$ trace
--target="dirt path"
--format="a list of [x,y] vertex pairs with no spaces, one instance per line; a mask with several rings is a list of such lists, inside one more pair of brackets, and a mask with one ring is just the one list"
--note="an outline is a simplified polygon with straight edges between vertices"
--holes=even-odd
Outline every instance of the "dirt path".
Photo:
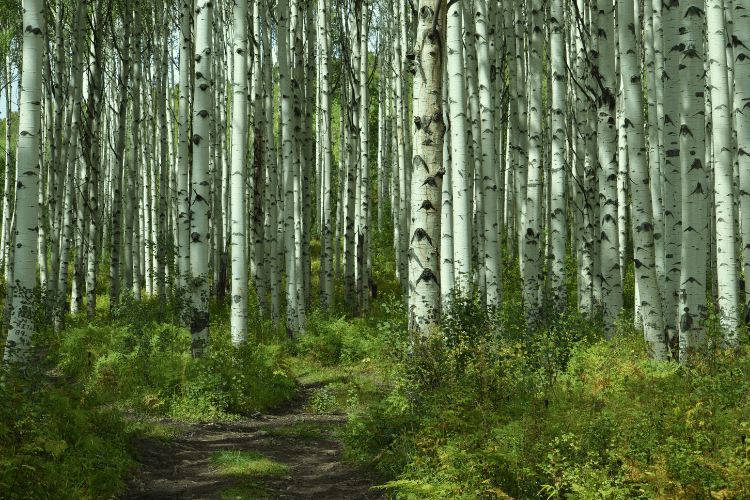
[[[187,424],[168,421],[162,423],[182,429],[181,433],[166,443],[148,439],[137,439],[135,443],[142,466],[134,477],[127,481],[128,490],[119,495],[119,499],[214,499],[229,498],[312,499],[331,500],[335,499],[370,500],[386,498],[380,491],[370,489],[377,479],[373,473],[353,468],[341,462],[342,444],[340,436],[347,421],[347,415],[305,413],[304,409],[314,386],[301,386],[297,399],[286,403],[271,413],[260,415],[256,418],[234,422]],[[258,487],[252,495],[232,490],[220,492],[244,483],[242,479],[220,474],[218,468],[211,463],[210,458],[216,451],[238,450],[257,452],[272,460],[288,467],[288,473],[282,476],[268,476],[252,479]]]

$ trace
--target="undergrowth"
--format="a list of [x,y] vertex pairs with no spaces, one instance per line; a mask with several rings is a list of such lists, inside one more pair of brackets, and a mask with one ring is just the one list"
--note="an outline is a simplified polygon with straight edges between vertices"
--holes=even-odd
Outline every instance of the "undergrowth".
[[[443,315],[441,329],[428,339],[410,337],[391,244],[386,230],[374,237],[373,276],[380,295],[371,300],[367,318],[352,317],[344,306],[341,286],[336,287],[334,304],[324,311],[312,304],[307,315],[306,333],[291,343],[283,330],[262,319],[251,296],[249,342],[238,350],[231,345],[228,305],[211,303],[211,356],[193,360],[189,353],[190,333],[179,325],[180,293],[166,303],[125,296],[110,319],[108,299],[102,296],[91,324],[83,315],[66,317],[66,329],[56,333],[44,324],[47,313],[40,306],[34,344],[40,347],[31,368],[21,375],[8,366],[0,366],[0,486],[4,498],[110,498],[134,464],[129,453],[129,436],[135,434],[168,440],[175,429],[145,424],[151,416],[190,421],[232,419],[275,406],[295,393],[297,380],[313,386],[307,412],[351,414],[345,434],[347,460],[374,467],[387,482],[380,487],[395,499],[513,499],[750,498],[750,347],[722,351],[716,338],[684,364],[651,362],[641,334],[632,329],[632,311],[620,318],[615,342],[602,342],[601,319],[577,313],[575,272],[569,272],[567,313],[550,297],[544,297],[540,316],[528,319],[524,312],[517,264],[505,267],[503,308],[487,308],[474,296],[455,293]],[[262,482],[252,473],[240,489],[223,492],[231,498],[258,498],[266,494]],[[234,452],[220,459],[251,463],[261,458]],[[706,328],[717,335],[719,320],[710,307]],[[302,428],[289,431],[318,438],[328,432]],[[317,276],[313,272],[311,290],[318,290]],[[625,284],[632,288],[632,266]]]
[[520,303],[506,302],[504,310],[488,313],[473,300],[455,297],[440,334],[426,340],[416,339],[393,361],[389,392],[350,420],[346,435],[349,457],[375,467],[388,481],[382,487],[398,499],[511,499],[750,498],[750,417],[748,409],[750,360],[750,347],[727,351],[714,347],[697,354],[690,363],[653,363],[647,354],[641,332],[635,332],[623,315],[615,343],[603,342],[594,321],[575,313],[561,314],[551,302],[546,303],[544,321],[527,326]]
[[136,467],[130,437],[136,435],[167,440],[176,430],[147,422],[149,417],[167,417],[183,421],[229,420],[277,406],[295,393],[296,384],[286,356],[288,348],[283,332],[256,317],[251,320],[254,327],[247,344],[239,348],[232,347],[227,306],[213,303],[211,307],[211,357],[193,359],[190,355],[190,333],[180,326],[175,302],[164,304],[155,299],[137,301],[126,294],[111,320],[106,319],[107,299],[101,300],[95,321],[89,324],[83,315],[67,316],[65,330],[56,332],[42,321],[44,308],[40,305],[34,341],[33,362],[22,372],[12,365],[0,365],[0,498],[16,499],[67,498],[73,499],[111,498],[113,493],[124,488],[123,478]]

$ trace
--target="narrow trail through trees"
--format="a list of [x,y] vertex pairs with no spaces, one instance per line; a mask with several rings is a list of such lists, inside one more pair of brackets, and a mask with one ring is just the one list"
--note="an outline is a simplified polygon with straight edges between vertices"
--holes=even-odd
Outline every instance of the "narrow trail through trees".
[[118,497],[123,500],[180,498],[185,499],[223,499],[222,491],[248,480],[221,474],[219,468],[212,464],[211,456],[220,451],[242,451],[259,453],[271,460],[287,466],[289,472],[280,476],[267,476],[248,479],[257,483],[263,483],[258,498],[286,499],[321,499],[373,500],[387,498],[380,492],[369,488],[378,482],[376,475],[369,471],[353,468],[341,461],[343,445],[339,436],[348,418],[342,414],[314,414],[306,412],[311,394],[317,384],[307,384],[300,387],[297,397],[267,414],[235,422],[208,422],[190,424],[168,421],[161,422],[179,429],[183,432],[166,442],[140,438],[135,440],[141,467],[134,476],[127,481],[128,489]]

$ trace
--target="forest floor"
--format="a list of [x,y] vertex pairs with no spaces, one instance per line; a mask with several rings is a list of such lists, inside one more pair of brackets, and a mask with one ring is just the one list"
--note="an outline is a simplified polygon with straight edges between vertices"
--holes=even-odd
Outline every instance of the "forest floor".
[[[251,418],[231,422],[213,421],[190,424],[163,419],[158,424],[178,429],[173,437],[165,440],[133,438],[141,466],[133,477],[126,481],[128,489],[117,497],[124,500],[178,498],[183,499],[340,499],[365,500],[386,499],[382,492],[369,489],[379,481],[374,472],[353,467],[342,461],[343,444],[341,438],[348,418],[346,414],[321,414],[309,413],[311,392],[322,383],[302,384],[296,397],[266,414],[256,414]],[[226,457],[234,457],[241,467],[227,470]]]

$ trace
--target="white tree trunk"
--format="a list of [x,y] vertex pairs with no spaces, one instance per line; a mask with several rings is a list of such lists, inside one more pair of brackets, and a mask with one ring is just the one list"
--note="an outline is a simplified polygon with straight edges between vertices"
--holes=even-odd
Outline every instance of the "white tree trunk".
[[245,186],[247,146],[247,29],[246,24],[247,0],[236,0],[233,9],[234,20],[233,29],[233,61],[234,71],[232,89],[233,100],[232,105],[232,133],[231,140],[232,154],[231,197],[231,235],[232,257],[231,309],[231,333],[233,345],[237,346],[247,342],[248,271],[246,250],[247,220],[247,210],[245,196]]
[[745,278],[745,316],[747,317],[750,306],[750,255],[750,122],[748,118],[750,114],[746,105],[750,98],[750,13],[746,6],[736,2],[734,9],[734,32],[739,42],[735,47],[735,96],[734,103],[735,123],[737,135],[738,156],[740,183],[740,193],[743,265]]
[[551,266],[549,273],[551,277],[550,284],[560,310],[564,310],[566,299],[566,273],[565,266],[567,230],[565,155],[565,136],[566,126],[565,121],[566,99],[565,66],[563,0],[554,0],[551,4],[550,20],[551,40],[551,67],[552,93],[551,124],[552,140],[550,177],[548,187],[550,191],[550,225],[549,229],[550,243],[549,262]]
[[40,155],[42,84],[42,65],[44,50],[44,2],[40,0],[23,0],[23,23],[25,27],[23,38],[23,81],[20,90],[18,156],[17,168],[19,173],[16,188],[17,228],[14,245],[16,249],[14,266],[13,295],[10,324],[5,349],[4,359],[24,364],[28,362],[34,323],[33,290],[36,284],[37,246],[38,231],[36,227],[38,204],[38,187]]
[[703,82],[705,56],[704,45],[704,23],[703,2],[696,0],[683,0],[680,6],[680,43],[681,49],[679,81],[681,94],[680,115],[680,158],[682,201],[681,270],[679,292],[679,355],[681,361],[685,361],[692,351],[704,343],[705,339],[704,321],[706,317],[706,269],[708,246],[708,198],[711,193],[708,187],[708,174],[704,167],[705,151],[705,128]]
[[[453,263],[456,286],[464,296],[471,296],[472,248],[472,202],[473,198],[472,181],[470,175],[471,169],[467,167],[467,104],[464,71],[462,20],[461,6],[458,1],[450,5],[447,15],[447,66],[450,116],[451,176],[448,182],[452,190]],[[448,294],[452,291],[443,289],[443,295]]]
[[478,229],[483,233],[481,250],[482,256],[480,261],[484,263],[484,288],[487,294],[483,299],[488,306],[499,308],[502,304],[501,250],[498,240],[500,236],[497,224],[498,181],[496,177],[495,144],[495,126],[492,89],[493,85],[490,72],[494,61],[494,55],[490,50],[490,39],[493,31],[490,25],[490,10],[491,0],[476,0],[476,17],[477,51],[479,98],[479,107],[481,142],[481,184],[476,188],[482,192],[483,227]]
[[440,320],[440,288],[439,277],[440,213],[443,176],[443,142],[446,126],[443,120],[442,104],[443,62],[442,52],[445,45],[446,15],[445,6],[439,0],[431,1],[420,2],[415,49],[415,63],[419,69],[414,76],[413,99],[413,112],[415,125],[413,141],[414,149],[411,191],[412,195],[409,264],[409,327],[423,336],[433,335]]
[[211,118],[213,114],[212,103],[212,59],[211,36],[212,2],[208,0],[201,4],[196,2],[195,78],[193,120],[193,157],[190,202],[191,222],[190,245],[190,262],[192,287],[191,348],[193,357],[207,356],[209,352],[209,316],[208,305],[209,295],[208,250],[209,240],[208,213],[210,209],[209,184],[209,147]]
[[706,12],[708,35],[708,53],[711,87],[712,121],[712,134],[714,153],[714,180],[718,287],[717,308],[721,313],[721,324],[725,345],[735,345],[738,339],[738,283],[737,256],[735,252],[736,228],[734,220],[733,205],[734,196],[733,189],[732,127],[730,112],[729,89],[727,69],[725,26],[723,0],[706,0]]
[[632,5],[618,4],[618,35],[620,46],[620,57],[623,80],[623,104],[625,117],[624,126],[627,130],[628,156],[632,206],[635,256],[635,271],[638,284],[644,325],[644,335],[655,360],[665,360],[667,356],[667,348],[665,340],[661,303],[655,267],[654,236],[652,209],[648,188],[648,171],[644,155],[645,145],[643,130],[643,109],[642,78],[632,45],[633,41],[632,34],[628,28],[634,23]]
[[321,77],[318,83],[320,95],[319,128],[321,155],[321,221],[321,263],[319,300],[321,308],[326,309],[330,307],[333,302],[334,286],[334,277],[333,260],[334,256],[333,241],[333,224],[331,200],[332,190],[332,160],[330,80],[331,76],[330,61],[331,38],[330,31],[330,7],[325,0],[318,0],[318,42],[320,46],[320,59],[319,64]]

